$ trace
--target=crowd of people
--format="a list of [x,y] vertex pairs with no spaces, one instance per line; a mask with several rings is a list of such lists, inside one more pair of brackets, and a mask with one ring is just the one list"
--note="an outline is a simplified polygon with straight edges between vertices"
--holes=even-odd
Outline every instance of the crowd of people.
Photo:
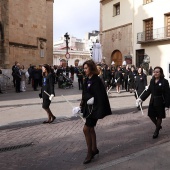
[[147,76],[145,71],[142,67],[138,67],[138,68],[133,65],[129,65],[117,66],[113,65],[109,66],[105,64],[96,63],[92,60],[88,60],[81,66],[74,67],[50,66],[46,64],[36,67],[31,65],[26,71],[17,61],[12,68],[13,82],[17,93],[26,90],[25,83],[26,85],[26,77],[28,77],[28,84],[32,84],[33,88],[36,92],[39,85],[41,87],[41,91],[39,97],[43,99],[42,107],[47,113],[48,119],[42,123],[52,123],[56,118],[53,114],[50,109],[51,100],[55,95],[54,85],[60,82],[61,75],[65,74],[64,78],[69,81],[73,82],[75,73],[78,79],[78,84],[79,90],[82,90],[82,98],[80,104],[80,109],[83,114],[83,116],[86,120],[83,130],[87,146],[87,155],[83,163],[86,164],[91,162],[95,155],[99,154],[99,150],[97,146],[96,137],[95,127],[97,123],[98,119],[102,119],[106,116],[112,114],[107,92],[112,88],[116,88],[116,91],[119,95],[122,89],[123,89],[127,92],[133,93],[136,98],[137,108],[142,111],[142,104],[151,94],[148,110],[148,115],[151,120],[155,126],[155,130],[152,137],[157,138],[162,127],[162,119],[166,118],[166,110],[168,110],[170,105],[170,89],[168,81],[164,77],[163,69],[157,65],[153,70],[151,66],[148,73],[151,77],[151,81],[147,83]]

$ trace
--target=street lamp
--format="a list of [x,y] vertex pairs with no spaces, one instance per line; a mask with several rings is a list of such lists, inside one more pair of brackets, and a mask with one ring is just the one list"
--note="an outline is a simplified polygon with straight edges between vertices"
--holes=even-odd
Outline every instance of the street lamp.
[[66,46],[66,53],[67,65],[68,67],[68,59],[70,58],[70,54],[68,52],[68,47],[69,49],[68,45],[70,38],[68,34],[69,33],[65,33],[64,38],[65,36]]

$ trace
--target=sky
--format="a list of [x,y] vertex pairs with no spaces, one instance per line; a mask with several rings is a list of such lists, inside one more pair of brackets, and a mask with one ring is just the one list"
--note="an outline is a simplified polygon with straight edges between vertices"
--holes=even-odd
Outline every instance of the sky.
[[53,21],[54,21],[53,26],[54,38],[54,42],[67,32],[69,33],[67,34],[74,36],[74,37],[83,39],[85,35],[85,33],[90,32],[94,30],[99,30],[99,23],[100,5],[99,0],[54,0],[54,4]]

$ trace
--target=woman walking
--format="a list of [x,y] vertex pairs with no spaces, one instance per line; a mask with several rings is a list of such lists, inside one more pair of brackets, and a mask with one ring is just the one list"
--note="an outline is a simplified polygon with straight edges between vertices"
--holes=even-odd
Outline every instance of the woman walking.
[[169,90],[170,90],[169,87],[168,79],[167,81],[164,77],[163,69],[162,68],[157,66],[157,67],[154,68],[154,73],[153,77],[150,82],[150,85],[147,91],[142,95],[140,99],[138,99],[138,102],[145,101],[151,93],[151,97],[148,110],[148,115],[156,127],[155,131],[153,135],[153,138],[157,138],[159,134],[160,129],[162,129],[161,122],[162,124],[162,119],[166,117],[165,110],[169,109],[169,104],[170,106],[169,99],[170,101]]
[[41,97],[39,98],[43,98],[43,102],[42,107],[47,113],[48,117],[48,120],[43,122],[44,123],[52,123],[55,119],[56,118],[52,113],[49,107],[51,103],[51,100],[50,100],[48,95],[44,92],[46,92],[50,95],[54,95],[55,94],[54,91],[54,80],[50,70],[50,66],[46,64],[45,63],[42,67],[42,69],[43,79],[41,92],[39,96]]
[[[146,76],[143,72],[143,70],[140,66],[138,69],[138,73],[135,80],[135,95],[136,99],[140,96],[145,89],[147,85],[147,80]],[[138,106],[137,107],[140,111],[140,107]]]
[[110,105],[106,91],[101,79],[98,75],[99,73],[95,64],[92,60],[87,60],[83,65],[84,71],[87,77],[84,82],[84,85],[82,95],[82,100],[80,104],[81,110],[82,108],[83,115],[86,119],[86,122],[83,129],[87,145],[87,149],[88,149],[87,155],[83,163],[85,164],[90,163],[93,158],[96,154],[99,154],[99,151],[97,147],[96,136],[95,130],[94,127],[96,126],[98,119],[102,119],[106,116],[111,114],[111,110]]
[[115,73],[115,77],[116,89],[117,93],[120,93],[120,85],[122,84],[123,76],[121,69],[120,65],[119,67],[118,65],[117,70]]

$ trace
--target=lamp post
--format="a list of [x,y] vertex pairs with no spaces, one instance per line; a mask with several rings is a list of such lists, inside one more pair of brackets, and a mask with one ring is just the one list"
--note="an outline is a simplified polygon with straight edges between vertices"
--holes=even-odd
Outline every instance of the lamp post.
[[68,34],[69,33],[65,33],[64,38],[65,36],[66,46],[66,53],[67,65],[68,67],[68,59],[70,58],[70,54],[68,52],[68,47],[69,49],[68,45],[70,38]]

